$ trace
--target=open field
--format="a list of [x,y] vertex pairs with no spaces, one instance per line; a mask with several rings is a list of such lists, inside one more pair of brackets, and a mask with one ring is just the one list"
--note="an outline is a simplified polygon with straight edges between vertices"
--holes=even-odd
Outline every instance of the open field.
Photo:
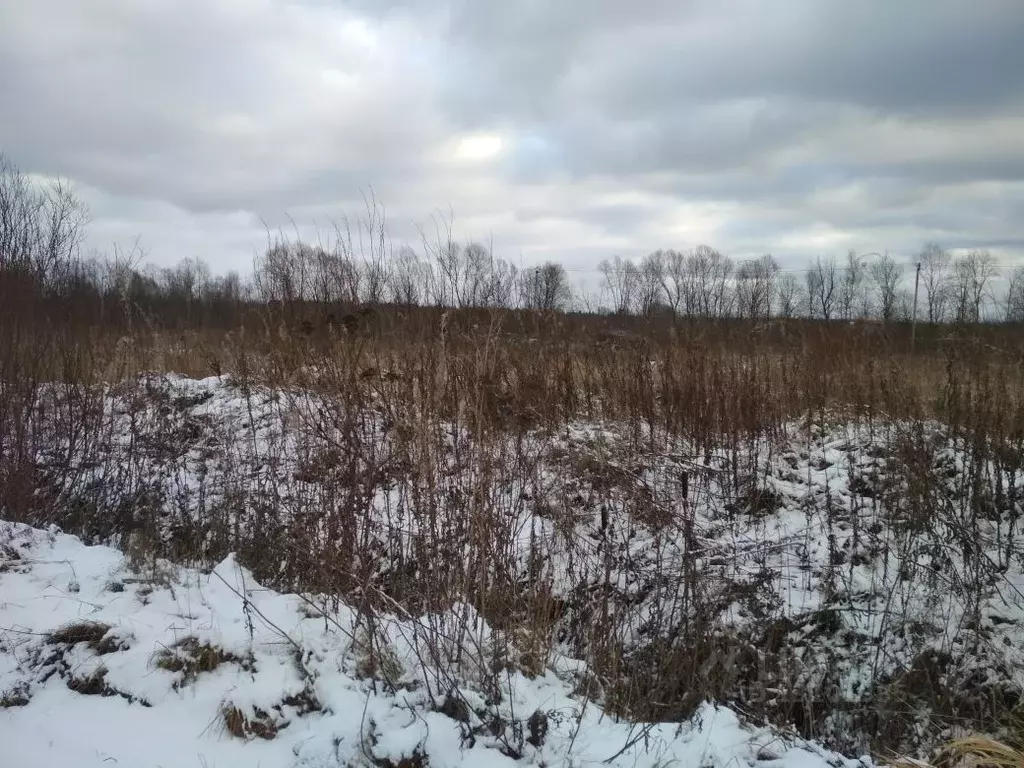
[[[180,730],[203,730],[208,756],[276,765],[626,765],[851,765],[901,754],[929,758],[948,739],[977,732],[1021,743],[1024,682],[1024,339],[1017,324],[906,324],[893,319],[682,314],[659,307],[610,315],[519,305],[426,306],[366,296],[377,262],[366,261],[356,296],[236,290],[214,280],[193,294],[114,265],[105,278],[37,234],[24,230],[25,257],[0,263],[0,624],[0,727],[99,755],[103,730],[47,736],[46,712],[62,707],[81,725],[81,696],[96,694],[147,733],[157,708]],[[253,278],[288,287],[289,250],[273,247]],[[124,761],[150,761],[143,744]]]
[[[7,350],[4,397],[4,517],[120,547],[135,571],[160,584],[166,563],[209,570],[232,555],[266,588],[309,595],[320,611],[347,606],[372,633],[380,615],[419,620],[448,615],[465,633],[486,625],[493,687],[511,670],[531,680],[562,663],[579,664],[571,689],[616,717],[636,722],[689,722],[707,700],[729,704],[752,722],[785,727],[849,755],[923,754],[947,738],[973,730],[1011,736],[1023,683],[1024,565],[1019,527],[1024,479],[1024,380],[1019,359],[978,344],[902,355],[836,334],[839,344],[782,343],[765,346],[632,330],[644,343],[597,344],[568,335],[505,333],[497,311],[488,322],[457,328],[447,317],[431,327],[307,336],[267,322],[263,333],[147,332],[107,342],[55,335]],[[469,685],[455,671],[460,651],[437,649],[450,685]],[[33,668],[22,665],[4,684],[32,690]],[[381,621],[381,648],[394,645]],[[428,621],[430,638],[446,632]]]

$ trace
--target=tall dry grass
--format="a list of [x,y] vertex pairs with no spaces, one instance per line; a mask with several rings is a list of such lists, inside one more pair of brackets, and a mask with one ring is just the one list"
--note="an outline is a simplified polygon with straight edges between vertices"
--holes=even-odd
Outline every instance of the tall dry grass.
[[[939,514],[957,533],[979,595],[1013,557],[1019,489],[992,484],[1019,471],[1024,459],[1024,367],[1019,356],[965,339],[911,352],[900,338],[800,325],[762,344],[756,328],[638,328],[610,337],[593,321],[537,316],[531,325],[504,312],[395,314],[360,328],[302,329],[271,310],[240,329],[166,331],[141,319],[130,328],[69,328],[36,303],[4,330],[0,352],[0,462],[3,515],[125,545],[140,562],[155,568],[162,558],[208,566],[232,551],[266,584],[358,605],[371,623],[379,612],[400,611],[434,622],[435,638],[452,631],[439,612],[465,604],[495,627],[504,646],[480,648],[481,664],[495,675],[507,667],[538,674],[558,651],[584,658],[590,671],[578,687],[614,714],[641,719],[685,719],[703,698],[734,701],[758,716],[797,726],[806,736],[823,736],[826,703],[789,695],[746,638],[732,638],[716,624],[716,588],[696,566],[692,510],[699,502],[730,510],[760,504],[757,474],[795,424],[843,423],[885,435],[902,474],[899,497],[885,499],[909,537],[927,531]],[[579,424],[616,424],[614,456],[562,456],[572,473],[588,478],[587,510],[610,509],[657,531],[655,550],[640,564],[660,600],[639,645],[612,576],[624,564],[614,518],[600,542],[570,541],[567,572],[555,577],[549,542],[522,526],[543,501],[568,532],[582,509],[567,495],[548,496],[542,475],[562,436]],[[194,376],[227,375],[255,410],[267,392],[278,393],[286,431],[263,440],[212,446],[228,480],[206,502],[205,490],[183,487],[172,499],[157,492],[152,476],[187,469],[181,446],[192,439],[176,405],[147,383],[145,375],[168,370]],[[969,714],[940,687],[922,683],[886,703],[890,717],[857,711],[849,725],[878,750],[903,745],[913,722],[899,708],[933,707],[936,733],[969,717],[975,726],[995,728],[1016,702],[996,700]],[[641,493],[617,476],[684,447],[690,460],[724,454],[727,483],[713,486],[698,472],[680,472]],[[936,474],[935,451],[924,428],[935,422],[964,447],[964,462],[952,497]],[[993,520],[1006,543],[1003,562],[971,560],[971,541],[981,519]],[[128,432],[116,434],[108,400],[114,391],[126,405]],[[591,556],[592,545],[602,554],[604,575],[572,569]],[[274,481],[253,467],[282,467],[297,456],[298,469]],[[114,443],[127,446],[128,461],[110,463]],[[668,541],[685,541],[681,562],[667,550]],[[562,595],[555,578],[579,582]]]

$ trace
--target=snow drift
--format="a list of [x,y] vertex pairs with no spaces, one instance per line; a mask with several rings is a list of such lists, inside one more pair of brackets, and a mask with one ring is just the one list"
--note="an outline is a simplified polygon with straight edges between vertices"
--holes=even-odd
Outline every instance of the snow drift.
[[[616,721],[571,692],[583,668],[565,658],[532,679],[513,669],[494,675],[488,650],[491,629],[460,605],[430,624],[410,617],[378,615],[372,633],[345,604],[331,610],[316,600],[265,589],[231,556],[207,573],[163,563],[159,577],[134,571],[119,550],[86,545],[71,535],[0,522],[0,733],[5,765],[14,768],[129,765],[133,768],[238,765],[285,766],[360,766],[664,765],[813,767],[862,765],[780,731],[748,725],[731,709],[704,704],[689,723],[646,725]],[[441,645],[449,667],[432,664]]]

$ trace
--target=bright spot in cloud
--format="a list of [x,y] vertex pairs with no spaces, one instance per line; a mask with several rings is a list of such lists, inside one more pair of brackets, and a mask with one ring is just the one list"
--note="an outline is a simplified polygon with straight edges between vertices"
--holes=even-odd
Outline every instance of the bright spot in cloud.
[[359,44],[368,49],[373,49],[377,47],[378,43],[378,34],[369,25],[364,19],[349,19],[342,26],[342,30],[345,37],[348,41]]
[[495,157],[502,151],[503,143],[501,136],[493,134],[479,134],[464,137],[458,141],[455,151],[455,156],[457,160],[478,161],[487,160]]

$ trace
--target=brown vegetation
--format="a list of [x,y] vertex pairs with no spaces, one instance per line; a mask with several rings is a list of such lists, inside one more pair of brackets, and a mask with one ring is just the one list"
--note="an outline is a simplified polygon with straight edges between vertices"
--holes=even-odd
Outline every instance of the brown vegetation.
[[[687,503],[709,487],[697,472],[680,471],[671,492],[634,482],[652,456],[668,456],[685,444],[693,462],[711,454],[728,456],[729,495],[720,500],[722,515],[765,515],[774,501],[755,484],[759,463],[794,421],[808,426],[838,420],[891,434],[901,485],[863,489],[864,500],[894,495],[900,530],[920,533],[944,514],[968,544],[981,518],[1006,513],[1007,560],[1015,557],[1019,488],[999,488],[995,498],[982,475],[1015,476],[1024,461],[1024,340],[1015,324],[978,324],[992,265],[977,253],[938,278],[927,316],[959,323],[922,323],[914,333],[903,317],[893,262],[862,273],[819,260],[799,293],[767,260],[737,274],[718,252],[664,253],[642,267],[619,262],[602,267],[617,315],[572,312],[565,273],[551,266],[522,277],[478,247],[434,246],[433,272],[416,253],[360,255],[344,237],[333,251],[275,242],[258,265],[250,291],[238,277],[211,278],[196,263],[150,277],[125,258],[100,267],[77,259],[79,226],[75,201],[58,188],[42,194],[5,170],[0,210],[0,517],[59,526],[93,540],[121,541],[154,564],[161,558],[210,565],[231,551],[269,586],[331,596],[367,611],[398,610],[416,614],[466,601],[524,651],[518,665],[533,675],[559,643],[570,643],[593,671],[582,687],[616,713],[638,718],[684,718],[703,697],[729,698],[757,683],[760,663],[750,638],[731,638],[713,626],[710,591],[696,569],[654,571],[651,590],[682,585],[687,605],[669,605],[644,629],[655,640],[632,654],[608,582],[557,597],[539,559],[534,580],[523,578],[510,512],[532,502],[559,529],[573,531],[576,517],[606,508],[601,532],[611,541],[619,515],[694,541]],[[175,520],[127,464],[103,464],[109,446],[124,436],[139,467],[174,463],[189,449],[231,460],[233,448],[207,441],[189,403],[166,402],[137,375],[153,371],[230,376],[244,399],[259,391],[315,393],[322,403],[298,427],[310,447],[284,493],[260,484],[226,489],[219,507]],[[532,494],[542,453],[527,437],[555,436],[580,423],[616,424],[622,439],[611,448],[561,456],[580,488],[540,503]],[[1018,703],[1011,695],[972,714],[937,681],[907,669],[894,705],[933,707],[936,732],[961,718],[994,731]],[[806,703],[777,690],[741,700],[764,715],[820,736],[823,700]],[[955,499],[942,486],[922,426],[935,422],[966,447],[965,481]],[[230,658],[197,644],[185,645],[157,661],[186,681]],[[109,387],[160,428],[117,436],[108,411]],[[237,736],[272,738],[275,726],[226,706],[224,724]],[[386,547],[366,522],[379,494],[395,489]],[[798,630],[812,637],[830,617],[817,615],[760,639],[769,651]],[[874,280],[882,322],[855,321],[861,285]],[[83,624],[51,642],[100,642],[108,628]],[[904,745],[913,723],[892,717],[892,729],[871,747]],[[267,444],[263,464],[279,462],[281,445]],[[805,304],[807,318],[783,309],[788,300]],[[978,563],[979,580],[999,571]]]

